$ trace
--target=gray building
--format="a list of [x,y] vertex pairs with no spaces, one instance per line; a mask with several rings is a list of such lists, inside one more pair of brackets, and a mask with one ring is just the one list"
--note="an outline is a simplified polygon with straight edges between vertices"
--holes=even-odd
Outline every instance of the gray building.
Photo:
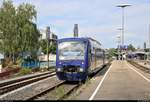
[[[54,33],[50,31],[49,41],[53,43],[56,43],[56,41],[58,38],[58,36]],[[45,29],[40,29],[40,33],[41,35],[40,40],[43,39],[47,39],[46,31],[46,27]]]

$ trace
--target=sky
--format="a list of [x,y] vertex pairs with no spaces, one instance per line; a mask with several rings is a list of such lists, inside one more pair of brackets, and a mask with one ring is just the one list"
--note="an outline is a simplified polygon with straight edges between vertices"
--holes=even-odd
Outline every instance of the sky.
[[[146,42],[148,47],[149,28],[150,20],[150,0],[12,0],[14,5],[17,7],[20,4],[24,2],[27,3],[34,5],[37,11],[37,24],[39,29],[45,29],[47,25],[51,27],[51,31],[58,35],[58,38],[62,38],[71,37],[73,36],[73,32],[74,24],[78,24],[79,30],[79,36],[82,37],[91,37],[95,39],[101,43],[103,48],[116,48],[118,44],[117,41],[117,36],[121,35],[121,31],[117,29],[121,28],[122,22],[122,9],[117,7],[116,6],[116,5],[121,4],[129,4],[133,5],[125,8],[125,23],[124,44],[126,45],[131,44],[137,47],[143,48],[144,44],[144,42]],[[0,5],[2,2],[2,0],[0,0]]]

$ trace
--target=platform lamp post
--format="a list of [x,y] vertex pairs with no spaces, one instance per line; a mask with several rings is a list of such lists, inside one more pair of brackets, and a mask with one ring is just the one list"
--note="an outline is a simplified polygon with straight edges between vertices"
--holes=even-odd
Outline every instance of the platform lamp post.
[[[121,34],[120,32],[118,36],[117,35],[118,43],[118,51],[119,61],[121,58],[121,41],[122,43]],[[122,28],[118,28],[117,30],[122,31]]]
[[[125,31],[124,26],[124,8],[132,5],[129,4],[122,4],[115,6],[118,7],[122,8],[122,48],[124,45],[124,29]],[[122,51],[121,50],[121,52],[122,52]]]
[[119,35],[117,35],[117,39],[118,47],[118,60],[120,60],[120,48],[121,36]]

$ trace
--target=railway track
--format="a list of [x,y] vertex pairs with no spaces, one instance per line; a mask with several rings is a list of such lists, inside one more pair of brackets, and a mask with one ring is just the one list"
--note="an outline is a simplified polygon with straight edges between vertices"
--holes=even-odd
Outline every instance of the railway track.
[[11,84],[17,82],[29,79],[37,77],[48,74],[55,72],[56,71],[47,71],[49,72],[45,72],[31,75],[21,77],[17,78],[10,79],[1,81],[0,83],[0,87]]
[[[42,99],[46,100],[50,100],[50,99],[54,100],[58,100],[58,99],[63,97],[64,96],[58,97],[60,95],[56,95],[54,91],[55,91],[61,87],[65,88],[63,87],[67,84],[66,83],[65,81],[60,81],[60,82],[55,85],[56,86],[49,87],[49,88],[44,90],[39,93],[38,93],[27,99],[28,100],[42,100]],[[75,84],[75,86],[76,86],[76,85]],[[64,90],[65,89],[63,89],[63,90]]]
[[[0,100],[6,100],[4,99],[15,100],[62,100],[66,98],[71,95],[74,90],[77,90],[80,86],[84,85],[82,83],[72,82],[61,81],[57,79],[58,78],[54,76],[52,77],[51,77],[47,75],[44,76],[47,77],[47,76],[50,77],[43,80],[38,79],[41,81],[35,82],[35,83],[31,85],[27,85],[28,84],[30,84],[24,80],[26,84],[26,85],[24,83],[23,86],[27,86],[26,88],[23,88],[16,91],[15,89],[17,88],[14,88],[21,84],[19,82],[17,86],[16,83],[12,83],[15,84],[12,89],[11,89],[11,85],[8,86],[6,86],[10,88],[9,90],[14,90],[13,92],[9,92],[8,94],[5,94],[0,97]],[[92,77],[96,76],[103,68],[102,69],[98,71],[98,72],[94,74],[96,75],[91,75],[89,78],[89,80],[93,78]],[[0,93],[4,93],[8,92],[8,91],[5,85],[6,92],[2,92]],[[110,65],[109,63],[107,66],[102,66],[105,67],[106,67]],[[24,82],[22,81],[21,81],[22,83]],[[31,83],[33,82],[31,81],[30,81]],[[30,78],[29,80],[31,80]],[[19,87],[21,87],[20,85]]]
[[[42,91],[41,92],[36,94],[26,100],[62,100],[69,96],[73,91],[78,89],[79,87],[83,85],[81,81],[81,83],[79,82],[73,82],[59,81],[61,82],[57,83],[58,84],[54,86]],[[94,73],[95,75],[91,75],[89,76],[89,80],[90,80],[101,71],[103,68],[102,69],[95,73]],[[111,64],[109,64],[106,66],[106,65],[102,67],[106,67],[107,67]]]
[[150,73],[150,69],[135,62],[130,60],[128,60],[129,63],[139,69],[147,73]]
[[62,100],[69,95],[75,90],[81,86],[83,84],[81,84],[77,82],[73,82],[59,81],[61,82],[57,83],[57,85],[50,87],[49,88],[44,90],[39,93],[36,94],[31,97],[30,97],[27,99],[25,100]]
[[32,83],[46,78],[56,75],[54,71],[50,72],[48,72],[39,74],[37,75],[26,77],[21,78],[8,81],[0,83],[0,95],[4,94],[11,91],[24,86]]

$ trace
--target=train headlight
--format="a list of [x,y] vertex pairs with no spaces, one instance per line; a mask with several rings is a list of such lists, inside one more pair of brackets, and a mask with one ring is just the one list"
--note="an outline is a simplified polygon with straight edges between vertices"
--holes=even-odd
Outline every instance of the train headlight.
[[79,68],[79,72],[83,72],[85,70],[83,68]]
[[57,72],[62,72],[64,70],[61,68],[57,68]]
[[84,63],[85,62],[82,62],[82,66]]

